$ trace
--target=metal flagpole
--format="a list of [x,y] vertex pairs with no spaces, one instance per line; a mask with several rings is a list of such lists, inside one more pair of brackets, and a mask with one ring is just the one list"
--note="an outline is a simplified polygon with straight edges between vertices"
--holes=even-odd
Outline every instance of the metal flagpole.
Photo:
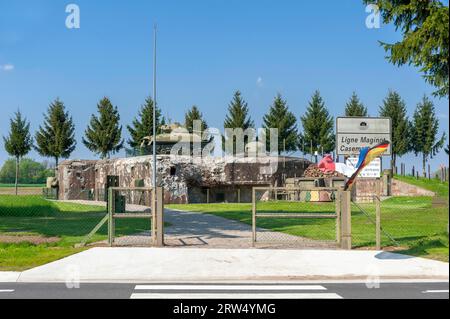
[[157,169],[156,164],[157,166],[156,147],[156,109],[157,105],[156,86],[156,66],[157,56],[156,52],[157,46],[157,27],[155,23],[154,28],[154,51],[153,64],[154,62],[153,68],[154,66],[153,75],[153,135],[153,187],[157,187]]
[[152,156],[153,160],[152,183],[152,220],[151,224],[153,245],[156,245],[158,241],[158,237],[160,232],[157,227],[158,227],[157,218],[158,220],[157,211],[157,175],[157,167],[156,144],[156,105],[157,101],[156,90],[156,50],[157,38],[156,40],[157,32],[157,28],[155,23],[154,28],[154,45],[153,68],[153,130],[152,134],[153,146],[153,152]]

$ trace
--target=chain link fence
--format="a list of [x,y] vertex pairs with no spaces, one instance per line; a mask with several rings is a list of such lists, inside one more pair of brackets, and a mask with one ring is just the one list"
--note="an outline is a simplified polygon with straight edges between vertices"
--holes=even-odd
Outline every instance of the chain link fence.
[[[447,251],[447,259],[448,257],[448,198],[444,200],[428,197],[399,197],[381,200],[380,205],[380,227],[379,231],[380,237],[380,248],[385,250],[400,251],[413,254],[422,254],[427,253],[426,250],[440,250]],[[374,249],[376,246],[376,235],[377,231],[376,222],[376,204],[364,204],[352,203],[352,231],[353,247],[357,249]]]
[[[110,188],[108,199],[109,233],[108,244],[116,246],[152,246],[154,242],[153,236],[155,223],[153,221],[152,207],[153,203],[153,189],[149,188]],[[116,232],[121,229],[127,230],[125,234]]]
[[[90,196],[83,197],[79,200],[66,201],[57,199],[55,190],[43,188],[39,195],[0,195],[0,252],[2,245],[27,245],[36,246],[43,245],[50,248],[78,248],[84,246],[105,246],[110,244],[110,234],[108,220],[108,203],[102,200],[96,201]],[[152,227],[152,189],[124,189],[115,191],[114,214],[114,245],[123,246],[149,246],[153,243],[151,239]]]
[[255,245],[272,246],[315,247],[337,247],[339,240],[339,213],[338,204],[336,200],[338,190],[334,188],[313,188],[309,189],[291,188],[254,188],[253,227],[253,238]]
[[[74,247],[82,243],[93,245],[109,245],[108,222],[101,223],[108,215],[106,201],[85,200],[73,201],[58,201],[44,198],[42,194],[21,196],[9,195],[0,195],[0,247],[7,245],[42,245],[46,247],[59,248]],[[318,189],[304,190],[286,189],[256,189],[255,194],[255,209],[256,245],[307,247],[336,247],[338,231],[339,217],[336,213],[336,189]],[[448,198],[414,197],[383,198],[380,205],[380,244],[383,249],[421,255],[422,250],[431,253],[438,251],[448,252]],[[151,190],[126,189],[117,191],[115,205],[117,209],[114,227],[114,245],[123,246],[149,246],[153,244],[152,239]],[[354,249],[375,249],[377,229],[376,224],[376,203],[352,203],[352,243]],[[52,198],[51,192],[45,197]]]
[[[0,245],[22,244],[37,245],[48,245],[48,247],[73,247],[82,242],[86,236],[106,215],[106,203],[102,202],[67,201],[59,201],[53,200],[56,194],[47,192],[39,195],[14,196],[16,195],[0,195]],[[107,239],[107,228],[105,224],[89,241],[88,244],[98,244]],[[120,232],[127,231],[121,229]]]

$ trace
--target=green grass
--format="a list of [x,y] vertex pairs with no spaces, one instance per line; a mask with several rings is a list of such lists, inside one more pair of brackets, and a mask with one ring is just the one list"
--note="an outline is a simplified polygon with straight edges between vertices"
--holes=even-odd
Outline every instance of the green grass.
[[[46,244],[19,243],[15,244],[0,243],[0,270],[23,270],[53,261],[81,251],[83,249],[74,248],[94,227],[105,215],[105,208],[101,207],[47,201],[38,196],[24,196],[0,195],[0,238],[5,235],[12,236],[32,235],[58,238],[57,242]],[[392,198],[382,203],[382,226],[401,245],[400,253],[448,261],[449,251],[447,230],[448,220],[448,207],[433,207],[432,198],[426,197]],[[275,218],[258,220],[258,227],[266,228],[285,233],[320,240],[333,240],[335,236],[335,225],[333,220],[319,219],[291,219]],[[167,207],[211,214],[251,224],[251,204],[201,204],[197,205],[170,205]],[[258,210],[266,212],[280,212],[329,213],[334,212],[334,204],[326,203],[321,204],[280,202],[263,202],[258,204]],[[368,218],[354,206],[352,210],[353,242],[357,248],[374,247],[375,228]],[[133,234],[150,229],[149,220],[117,220],[116,230],[118,236]],[[105,240],[107,236],[107,228],[105,224],[91,241]],[[375,212],[374,204],[363,204],[363,208],[373,219]],[[384,235],[382,244],[386,247],[394,244]]]
[[81,248],[77,249],[70,247],[65,247],[45,245],[33,245],[29,243],[13,244],[5,244],[0,243],[0,271],[20,271],[42,265],[71,255],[83,251]]
[[404,176],[396,175],[394,178],[398,180],[429,190],[435,193],[440,197],[449,197],[449,182],[442,182],[437,179],[431,179],[420,177],[418,180],[416,177],[408,176]]
[[[39,196],[24,196],[0,195],[0,270],[22,270],[56,260],[81,251],[73,247],[80,242],[101,220],[106,215],[105,208],[97,206],[90,206],[68,203],[52,202],[45,200]],[[144,219],[119,219],[116,223],[116,235],[120,236],[134,234],[150,230],[149,221]],[[30,235],[59,238],[56,243],[34,245],[30,243],[6,244],[1,242],[1,236],[19,236]],[[105,224],[92,239],[93,242],[107,239],[107,228]]]
[[[431,197],[417,197],[415,198],[392,198],[382,203],[382,228],[397,240],[399,252],[417,256],[428,257],[448,262],[449,251],[447,231],[448,219],[448,207],[433,207]],[[257,227],[259,227],[316,240],[335,240],[335,221],[328,219],[294,219],[276,218],[264,219],[258,219]],[[242,222],[251,225],[251,204],[193,204],[191,205],[168,205],[169,208],[206,213]],[[334,213],[334,203],[303,203],[279,202],[258,202],[258,212],[272,212],[287,213],[291,212],[314,213]],[[375,226],[368,217],[355,206],[352,206],[352,222],[353,244],[356,248],[375,247]],[[361,206],[371,219],[375,219],[375,204],[362,204]],[[382,243],[385,248],[395,245],[387,236],[382,236]]]
[[[46,184],[19,184],[18,187],[21,188],[45,188],[46,186]],[[0,188],[13,188],[16,186],[13,184],[4,184],[0,183]]]

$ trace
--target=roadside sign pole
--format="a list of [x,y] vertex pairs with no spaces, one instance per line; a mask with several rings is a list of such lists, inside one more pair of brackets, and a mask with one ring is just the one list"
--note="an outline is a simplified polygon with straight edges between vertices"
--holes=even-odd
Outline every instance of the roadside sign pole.
[[376,205],[376,248],[377,250],[381,250],[381,179],[377,179],[376,190],[376,199],[375,197]]
[[156,223],[156,247],[163,247],[164,245],[164,192],[162,187],[157,187],[156,190],[156,221],[153,222]]
[[157,81],[156,73],[156,69],[157,63],[156,65],[157,57],[156,51],[157,49],[157,28],[155,24],[154,29],[154,55],[153,60],[154,64],[153,79],[153,130],[152,134],[153,136],[153,187],[156,188],[157,186],[157,169],[156,164],[157,166],[156,151],[156,131],[157,133],[156,126],[156,118],[157,114],[156,109],[157,105],[156,86],[156,79]]

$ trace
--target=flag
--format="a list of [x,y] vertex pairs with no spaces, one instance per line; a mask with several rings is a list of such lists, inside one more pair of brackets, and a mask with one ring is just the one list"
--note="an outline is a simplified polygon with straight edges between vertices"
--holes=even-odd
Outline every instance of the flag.
[[361,150],[358,163],[356,167],[357,169],[355,173],[350,177],[345,186],[344,190],[351,190],[352,187],[357,177],[365,167],[371,163],[375,159],[383,154],[388,150],[390,143],[386,141],[371,148],[364,148]]

